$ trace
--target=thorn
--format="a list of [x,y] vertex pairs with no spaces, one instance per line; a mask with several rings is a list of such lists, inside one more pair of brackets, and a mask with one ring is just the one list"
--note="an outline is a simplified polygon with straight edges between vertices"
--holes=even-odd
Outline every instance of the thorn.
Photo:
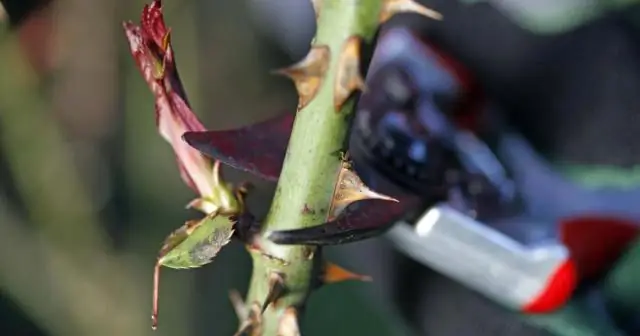
[[315,14],[316,21],[319,17],[321,12],[321,1],[323,0],[311,0]]
[[267,309],[270,304],[275,303],[281,297],[285,290],[284,280],[281,274],[275,272],[271,272],[269,276],[269,291],[262,306],[261,311],[261,315]]
[[203,198],[196,198],[191,201],[184,207],[187,209],[193,209],[198,211],[206,215],[209,215],[213,213],[223,213],[223,209],[222,209],[216,204],[210,200]]
[[361,40],[360,36],[352,36],[348,38],[343,47],[338,62],[338,68],[334,88],[334,106],[338,114],[342,106],[355,90],[364,90],[364,81],[360,72]]
[[161,47],[163,51],[167,51],[169,49],[171,42],[171,29],[172,28],[168,27],[166,32],[162,39],[162,45]]
[[297,63],[289,67],[283,69],[275,70],[274,73],[286,76],[290,78],[294,81],[299,97],[299,101],[297,110],[299,111],[305,107],[317,94],[329,65],[330,59],[330,51],[328,46],[324,45],[318,45],[312,47],[304,59]]
[[251,182],[246,181],[241,183],[236,187],[235,187],[233,192],[238,202],[239,206],[239,213],[244,213],[246,208],[246,200],[247,196],[254,186]]
[[151,325],[152,330],[157,330],[158,325],[159,303],[159,290],[160,270],[161,266],[160,262],[157,262],[154,268],[153,282],[152,299],[152,317],[151,315],[152,323],[152,327]]
[[231,302],[235,312],[237,316],[240,321],[245,321],[247,318],[247,312],[245,304],[240,294],[237,290],[233,289],[229,291],[229,298]]
[[214,160],[214,162],[212,170],[213,184],[216,185],[216,186],[221,184],[221,171],[220,167],[221,163],[219,160]]
[[207,156],[234,168],[251,173],[269,181],[277,181],[281,171],[287,147],[293,126],[294,118],[293,114],[289,113],[252,125],[233,130],[220,131],[186,132],[182,138],[191,146]]
[[240,336],[244,334],[249,331],[252,327],[251,323],[247,320],[242,322],[238,330],[234,335],[235,336]]
[[427,8],[418,3],[413,0],[385,0],[383,7],[380,14],[379,21],[380,23],[384,23],[394,15],[401,13],[416,13],[435,20],[442,20],[442,15],[436,11]]
[[399,219],[404,215],[417,207],[422,201],[417,197],[405,195],[396,203],[387,202],[383,204],[377,204],[373,202],[366,202],[356,209],[343,213],[332,221],[316,226],[300,229],[274,231],[267,233],[267,238],[276,244],[287,245],[302,245],[323,246],[344,244],[364,240],[384,233]]
[[297,317],[297,313],[294,307],[288,307],[285,311],[279,322],[278,330],[277,335],[280,336],[299,336],[301,335],[298,324]]
[[247,317],[240,325],[239,329],[233,336],[240,336],[246,333],[257,334],[261,334],[262,321],[262,317],[260,309],[260,305],[257,303],[253,303],[251,307]]
[[160,47],[164,54],[161,61],[160,65],[160,69],[155,70],[158,72],[155,75],[157,80],[161,80],[165,78],[166,74],[169,54],[169,49],[171,41],[171,28],[168,28],[165,34],[162,39],[162,44]]
[[343,162],[341,168],[338,179],[338,182],[334,192],[332,203],[330,208],[328,220],[331,221],[338,217],[344,210],[348,206],[354,202],[367,199],[376,199],[394,202],[398,202],[397,199],[375,192],[368,188],[351,168],[349,162]]
[[211,202],[209,202],[201,198],[196,198],[191,201],[184,207],[187,209],[193,209],[197,210],[206,214]]
[[247,181],[243,181],[245,182],[242,182],[237,186],[236,191],[240,196],[241,194],[243,198],[247,196],[255,187],[256,186],[252,183]]
[[326,262],[324,266],[322,277],[322,283],[329,284],[346,281],[352,280],[367,281],[365,282],[373,281],[371,277],[367,275],[362,275],[354,273],[339,266],[333,263]]

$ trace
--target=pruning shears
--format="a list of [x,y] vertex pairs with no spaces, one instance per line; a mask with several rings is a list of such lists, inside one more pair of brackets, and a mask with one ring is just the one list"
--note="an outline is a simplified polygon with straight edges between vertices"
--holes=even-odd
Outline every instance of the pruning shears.
[[568,250],[563,244],[550,242],[534,246],[528,246],[477,221],[445,204],[440,204],[431,208],[420,217],[414,227],[406,221],[400,221],[391,228],[388,234],[396,244],[397,248],[421,263],[426,265],[507,307],[527,313],[545,313],[561,307],[569,300],[578,283],[577,268]]
[[[477,112],[482,106],[477,88],[463,68],[404,28],[394,28],[382,33],[371,65],[367,82],[368,92],[361,97],[349,150],[357,172],[370,187],[400,201],[383,203],[369,202],[357,203],[345,213],[322,225],[302,229],[270,232],[269,239],[278,244],[325,246],[355,242],[386,232],[406,254],[509,308],[526,313],[547,313],[562,307],[569,300],[580,281],[601,271],[637,233],[637,229],[624,225],[595,226],[597,230],[586,230],[604,238],[612,232],[625,232],[601,250],[585,249],[584,239],[573,239],[583,228],[576,225],[557,225],[559,234],[552,234],[544,240],[531,243],[508,233],[516,231],[512,227],[534,227],[539,223],[536,219],[528,218],[508,173],[490,147],[475,134],[473,127],[478,124]],[[236,130],[224,131],[188,132],[182,138],[203,153],[237,169],[247,171],[271,181],[278,181],[293,123],[293,115],[286,115]],[[456,113],[443,113],[442,106],[453,106]],[[592,258],[594,254],[608,254],[608,258]],[[586,263],[592,266],[590,272],[584,272]]]

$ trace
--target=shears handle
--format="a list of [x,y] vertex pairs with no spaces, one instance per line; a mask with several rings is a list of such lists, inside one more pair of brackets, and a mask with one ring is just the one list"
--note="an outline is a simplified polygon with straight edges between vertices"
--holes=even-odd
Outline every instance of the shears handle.
[[446,205],[438,205],[431,208],[417,221],[415,228],[407,222],[399,222],[388,233],[399,249],[403,250],[407,255],[501,304],[515,310],[527,313],[547,313],[562,307],[571,297],[578,281],[576,266],[569,256],[569,252],[565,246],[559,243],[533,247],[529,247],[501,233]]

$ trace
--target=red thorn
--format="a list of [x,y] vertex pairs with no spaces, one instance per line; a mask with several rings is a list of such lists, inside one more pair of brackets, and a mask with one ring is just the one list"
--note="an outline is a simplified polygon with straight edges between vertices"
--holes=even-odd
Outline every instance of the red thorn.
[[323,283],[327,284],[331,284],[341,282],[352,280],[357,280],[367,282],[372,281],[371,277],[367,275],[363,275],[352,272],[338,265],[333,263],[327,262],[325,265],[323,277]]

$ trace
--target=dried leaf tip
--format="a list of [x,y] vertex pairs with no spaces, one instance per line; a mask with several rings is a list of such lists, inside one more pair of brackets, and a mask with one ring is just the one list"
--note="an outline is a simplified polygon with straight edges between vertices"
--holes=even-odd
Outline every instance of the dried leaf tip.
[[327,45],[317,45],[312,47],[304,59],[297,63],[289,67],[281,69],[275,70],[274,73],[286,76],[292,79],[294,82],[299,96],[298,111],[302,109],[315,97],[319,90],[329,65],[330,59],[330,51]]
[[324,266],[323,274],[321,279],[323,284],[329,284],[346,281],[352,280],[365,281],[372,281],[372,278],[370,276],[366,275],[357,274],[343,268],[333,263],[326,262]]
[[288,307],[284,313],[279,322],[277,336],[300,336],[301,334],[299,329],[296,309],[292,307]]
[[397,199],[375,192],[367,187],[353,170],[348,162],[343,162],[340,171],[337,184],[334,193],[328,220],[331,221],[338,217],[338,216],[349,204],[359,201],[369,199],[376,199],[397,202],[399,201]]
[[380,23],[384,23],[394,15],[401,13],[416,13],[435,20],[442,20],[442,15],[438,12],[428,8],[418,3],[413,0],[385,0],[383,6],[379,19]]
[[344,44],[339,57],[337,73],[334,86],[334,106],[337,112],[339,112],[342,106],[355,90],[360,90],[364,91],[364,81],[360,72],[360,67],[361,45],[362,41],[359,36],[352,36],[348,38]]

